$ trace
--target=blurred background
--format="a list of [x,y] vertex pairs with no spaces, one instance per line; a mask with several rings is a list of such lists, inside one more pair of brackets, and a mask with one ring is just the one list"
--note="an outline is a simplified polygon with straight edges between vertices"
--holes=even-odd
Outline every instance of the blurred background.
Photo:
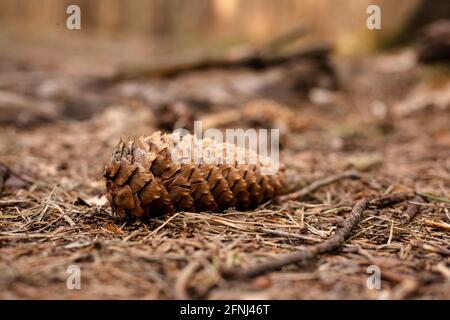
[[[351,101],[339,101],[338,95],[344,96],[367,110],[375,101],[381,101],[387,110],[393,109],[425,76],[418,63],[441,62],[440,69],[448,62],[450,35],[450,0],[278,0],[138,0],[134,1],[116,0],[1,0],[0,5],[0,91],[0,122],[24,127],[57,119],[88,119],[113,105],[122,104],[128,107],[139,104],[162,120],[155,126],[168,130],[206,114],[229,108],[240,108],[246,103],[259,98],[285,103],[291,107],[312,104],[318,113],[317,105],[341,105],[331,112],[347,112],[353,108]],[[66,27],[67,7],[75,3],[81,9],[81,30],[70,30]],[[368,5],[378,5],[381,11],[381,30],[371,30],[367,27]],[[176,124],[181,117],[187,120]]]
[[[3,40],[7,39],[19,42],[45,42],[53,44],[79,45],[79,41],[94,42],[98,46],[119,42],[126,49],[130,46],[144,47],[151,52],[158,53],[209,46],[224,47],[240,43],[260,44],[294,27],[301,25],[309,29],[309,38],[331,41],[335,43],[339,53],[356,53],[373,49],[404,32],[415,31],[408,25],[413,19],[416,27],[423,26],[427,21],[450,15],[448,1],[442,0],[429,1],[421,0],[287,0],[274,1],[268,0],[195,0],[191,1],[175,0],[99,0],[95,1],[81,0],[2,0],[0,4],[0,35]],[[69,4],[78,4],[82,9],[82,32],[72,32],[65,28],[66,9]],[[366,10],[369,4],[379,5],[382,12],[382,32],[374,32],[366,28]],[[418,21],[419,15],[423,21]]]

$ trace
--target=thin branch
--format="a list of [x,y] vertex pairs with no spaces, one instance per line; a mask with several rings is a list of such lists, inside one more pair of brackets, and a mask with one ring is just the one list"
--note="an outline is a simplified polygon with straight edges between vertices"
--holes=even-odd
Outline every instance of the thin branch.
[[[341,226],[332,237],[318,244],[304,248],[296,252],[284,255],[267,262],[256,265],[246,270],[225,270],[222,272],[225,277],[237,279],[245,279],[252,278],[265,273],[279,269],[284,266],[307,261],[319,255],[332,252],[342,247],[345,242],[350,236],[353,230],[358,224],[362,217],[364,212],[370,206],[379,209],[413,198],[414,194],[408,193],[397,193],[378,198],[371,201],[364,199],[355,204],[348,218],[343,222]],[[340,175],[336,175],[328,178],[325,182],[335,181],[344,177],[353,177],[352,172],[347,172]],[[325,179],[313,183],[308,187],[303,189],[314,189],[324,184]]]
[[343,223],[341,228],[337,230],[333,237],[321,243],[314,245],[293,253],[284,255],[271,261],[265,262],[245,270],[241,271],[240,270],[228,272],[224,271],[224,275],[230,277],[230,278],[241,279],[251,278],[265,273],[279,269],[284,266],[308,260],[318,255],[334,251],[340,248],[349,237],[351,235],[352,231],[361,219],[364,212],[368,207],[370,201],[363,199],[355,205],[350,215]]
[[378,209],[381,209],[397,203],[405,201],[410,199],[414,197],[414,193],[395,193],[390,195],[389,195],[378,198],[375,199],[370,202],[370,205]]
[[418,195],[412,199],[412,201],[407,208],[404,214],[405,217],[403,223],[404,225],[407,224],[413,220],[418,213],[419,211],[420,206],[419,203],[423,203],[424,201],[422,197]]
[[262,51],[256,49],[252,47],[243,47],[235,48],[226,52],[214,52],[195,54],[186,54],[173,56],[158,60],[146,65],[130,66],[126,66],[120,69],[111,76],[99,78],[94,83],[107,85],[127,80],[139,79],[164,78],[174,77],[187,72],[203,71],[214,69],[227,69],[246,68],[258,70],[280,65],[295,61],[304,61],[321,59],[325,61],[327,56],[331,52],[332,48],[329,44],[320,44],[315,46],[307,48],[300,48],[293,52],[282,53],[275,53],[270,50]]
[[297,200],[304,197],[320,188],[340,180],[345,179],[359,179],[360,177],[359,173],[355,171],[351,170],[352,171],[346,171],[317,180],[297,191],[287,194],[278,196],[274,201],[278,203],[282,203],[291,200]]

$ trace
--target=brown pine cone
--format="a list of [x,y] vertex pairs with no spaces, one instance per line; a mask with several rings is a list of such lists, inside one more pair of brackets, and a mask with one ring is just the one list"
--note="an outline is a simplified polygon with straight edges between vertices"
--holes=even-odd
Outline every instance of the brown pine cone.
[[[115,212],[143,218],[181,211],[191,211],[195,212],[210,211],[217,212],[232,207],[243,209],[255,208],[262,203],[270,200],[281,191],[282,183],[282,167],[275,175],[265,175],[263,168],[268,165],[268,158],[263,158],[250,151],[231,145],[223,143],[216,143],[210,139],[197,140],[191,135],[186,136],[176,148],[171,135],[157,132],[147,137],[140,137],[135,140],[120,141],[113,153],[112,158],[105,168],[104,177],[106,182],[107,194],[111,206]],[[225,155],[221,162],[218,156],[215,162],[208,161],[192,162],[186,163],[181,161],[173,162],[171,153],[180,154],[180,146],[190,145],[194,142],[212,150],[213,155]],[[255,164],[242,164],[236,161],[238,156],[247,159],[256,155],[258,161],[250,162]],[[233,165],[228,164],[225,151],[228,146],[234,151]]]

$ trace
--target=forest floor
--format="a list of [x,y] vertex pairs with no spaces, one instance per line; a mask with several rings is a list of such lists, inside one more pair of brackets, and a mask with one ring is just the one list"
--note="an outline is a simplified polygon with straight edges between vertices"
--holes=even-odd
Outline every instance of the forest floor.
[[[442,69],[417,65],[412,49],[360,57],[334,57],[332,61],[338,76],[338,89],[332,90],[319,86],[301,90],[294,86],[285,86],[282,66],[261,72],[242,69],[189,72],[170,79],[148,79],[126,80],[102,86],[89,82],[93,74],[104,73],[113,62],[98,56],[71,60],[50,50],[32,52],[22,48],[21,54],[3,51],[0,56],[0,161],[19,176],[6,182],[0,197],[0,299],[184,299],[450,299],[450,77]],[[227,110],[239,112],[244,104],[252,115],[263,104],[276,111],[271,118],[256,121],[262,126],[275,124],[282,127],[281,161],[286,165],[286,192],[296,190],[317,180],[350,169],[360,171],[360,178],[340,180],[313,191],[298,199],[279,204],[268,203],[250,212],[200,213],[182,212],[145,221],[120,218],[112,213],[104,194],[103,167],[121,136],[149,135],[160,127],[159,105],[185,101],[193,118],[206,117],[214,122]],[[400,192],[421,195],[382,209],[367,210],[348,241],[337,251],[316,257],[305,264],[293,265],[247,280],[234,281],[224,278],[220,270],[232,267],[244,268],[321,242],[333,235],[357,200],[394,194]],[[68,290],[67,283],[72,264],[81,270],[81,289]],[[381,270],[381,289],[371,289],[366,285],[374,264]],[[241,116],[232,126],[251,127],[255,118]],[[265,86],[273,80],[277,86]]]

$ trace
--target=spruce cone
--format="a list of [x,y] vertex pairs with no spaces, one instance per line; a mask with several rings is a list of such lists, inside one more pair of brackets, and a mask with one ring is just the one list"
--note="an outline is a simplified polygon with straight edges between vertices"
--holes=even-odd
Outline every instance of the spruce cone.
[[[189,134],[176,147],[170,134],[161,135],[159,131],[152,135],[147,137],[140,137],[135,140],[120,141],[113,153],[112,158],[105,168],[104,177],[106,181],[107,195],[112,208],[117,213],[144,218],[161,215],[178,211],[191,211],[195,212],[208,211],[218,212],[233,207],[243,210],[253,208],[264,202],[271,200],[280,190],[282,186],[282,168],[275,175],[264,175],[262,170],[271,160],[257,155],[252,151],[224,143],[216,143],[210,139],[198,140]],[[215,156],[216,163],[210,161],[192,162],[172,161],[171,151],[175,150],[180,154],[180,146],[185,147],[194,143],[198,143],[212,151]],[[222,154],[226,158],[226,147],[234,150],[233,161],[219,161]],[[242,164],[236,161],[237,156],[244,156],[246,160],[255,155],[257,160],[252,162],[256,164]]]

